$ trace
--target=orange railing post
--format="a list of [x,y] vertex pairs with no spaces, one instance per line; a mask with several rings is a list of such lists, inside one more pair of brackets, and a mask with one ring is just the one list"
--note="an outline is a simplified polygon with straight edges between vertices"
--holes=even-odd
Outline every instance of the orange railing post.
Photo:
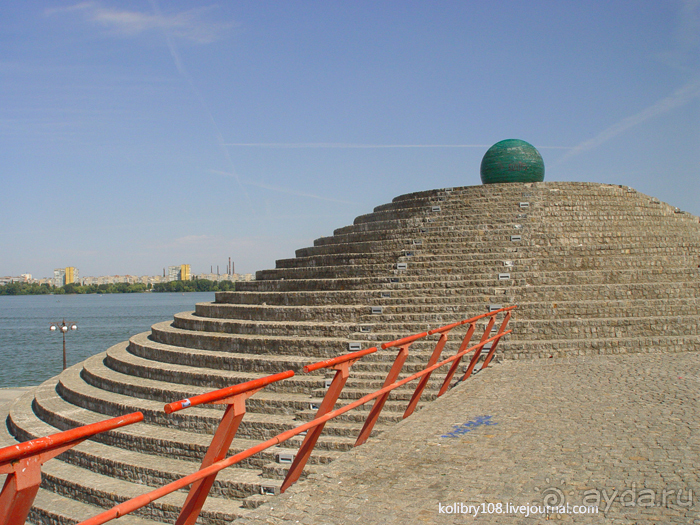
[[[496,348],[501,338],[494,340],[494,341],[490,350],[482,366],[482,370],[486,368],[490,362],[493,357],[495,353]],[[512,312],[513,311],[509,310],[504,318],[498,331],[496,335],[501,335],[505,330],[511,318]]]
[[126,415],[62,432],[0,449],[0,474],[8,474],[0,496],[0,525],[19,525],[25,522],[41,483],[41,467],[44,463],[94,435],[143,420],[143,415],[140,411]]
[[[422,395],[423,391],[427,385],[431,375],[430,372],[421,378],[407,407],[403,415],[404,419],[413,413]],[[428,368],[437,362],[447,341],[449,330],[440,333],[440,337],[427,364]],[[427,333],[431,335],[437,331],[431,331]]]
[[[376,352],[378,348],[374,347],[369,349],[351,353],[341,357],[305,366],[303,371],[307,373],[324,368],[336,369],[334,377],[314,418],[317,419],[333,409],[344,387],[349,376],[349,368],[358,360],[366,355]],[[325,426],[325,422],[311,429],[305,437],[280,489],[282,493],[298,480]]]
[[[462,355],[452,362],[441,387],[437,395],[439,397],[443,395],[447,390],[458,368],[462,358]],[[467,348],[476,327],[475,322],[469,323],[469,328],[458,350],[456,355],[460,354]]]
[[475,350],[469,365],[462,379],[463,382],[470,377],[479,358],[483,348],[487,341],[490,337],[490,333],[492,328],[495,323],[495,315],[491,315],[490,318],[482,336],[479,344]]
[[[289,370],[284,372],[265,377],[165,405],[164,410],[169,413],[189,407],[207,403],[228,405],[214,435],[211,443],[202,461],[200,471],[225,458],[233,439],[246,412],[245,401],[268,384],[285,379],[294,375],[293,371]],[[193,483],[175,525],[193,525],[198,517],[217,475],[215,473]]]
[[[412,342],[427,335],[427,333],[422,333],[391,343],[382,345],[382,348],[387,348],[395,346],[399,346],[399,351],[391,368],[385,380],[383,387],[387,387],[393,384],[396,380],[402,369],[408,355],[408,348]],[[378,419],[383,407],[391,392],[389,391],[377,398],[354,445],[356,447],[365,443]]]

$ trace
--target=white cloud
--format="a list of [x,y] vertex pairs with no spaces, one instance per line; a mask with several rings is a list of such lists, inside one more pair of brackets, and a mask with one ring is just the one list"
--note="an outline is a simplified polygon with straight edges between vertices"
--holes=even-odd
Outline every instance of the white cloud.
[[210,43],[223,37],[228,29],[234,26],[232,22],[211,21],[204,18],[205,14],[213,9],[209,7],[192,9],[176,13],[163,14],[157,11],[155,14],[138,11],[123,10],[104,6],[97,2],[83,2],[70,6],[45,10],[45,15],[80,12],[89,21],[103,27],[108,30],[110,34],[121,36],[133,36],[154,30],[165,31],[175,37],[197,43]]

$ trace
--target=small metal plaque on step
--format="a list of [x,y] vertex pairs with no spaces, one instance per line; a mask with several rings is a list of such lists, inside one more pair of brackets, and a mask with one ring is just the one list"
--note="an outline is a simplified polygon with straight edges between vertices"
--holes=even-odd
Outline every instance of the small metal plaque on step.
[[441,211],[441,207],[439,206],[432,206],[431,211],[434,212],[439,212]]
[[520,208],[529,208],[530,204],[529,202],[520,202],[519,205]]
[[454,191],[452,187],[449,188],[445,188],[443,191],[447,193]]
[[509,280],[510,278],[510,274],[508,273],[499,273],[498,276],[498,280],[500,281],[505,280]]
[[493,312],[501,309],[502,307],[502,305],[498,304],[490,304],[489,307],[489,312]]
[[361,343],[359,342],[350,342],[348,345],[349,350],[352,351],[356,351],[361,349]]
[[488,342],[482,347],[482,351],[486,351],[491,350],[493,342]]
[[[414,239],[413,242],[414,245],[421,245],[423,244],[423,240],[421,239]],[[422,231],[424,231],[423,229]]]
[[381,292],[381,297],[384,298],[390,298],[391,296],[391,292]]
[[383,308],[380,306],[375,306],[371,307],[371,314],[382,314]]
[[521,241],[521,235],[511,235],[510,238],[511,241]]
[[407,268],[407,263],[397,263],[396,265],[396,269],[399,270],[406,270]]
[[372,327],[368,325],[363,325],[365,326],[360,326],[360,332],[367,333],[371,332],[372,328]]
[[279,453],[277,456],[277,462],[280,463],[287,463],[291,464],[293,462],[295,455],[291,453]]
[[273,495],[273,497],[276,493],[276,490],[274,486],[261,486],[260,490],[262,495]]

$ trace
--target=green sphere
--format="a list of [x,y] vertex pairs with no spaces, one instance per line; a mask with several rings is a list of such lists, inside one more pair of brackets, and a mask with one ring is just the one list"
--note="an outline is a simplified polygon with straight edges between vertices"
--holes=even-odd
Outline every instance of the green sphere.
[[536,148],[527,142],[516,139],[508,139],[498,142],[487,151],[482,160],[480,170],[481,179],[483,184],[524,182],[540,182],[544,180],[544,161]]

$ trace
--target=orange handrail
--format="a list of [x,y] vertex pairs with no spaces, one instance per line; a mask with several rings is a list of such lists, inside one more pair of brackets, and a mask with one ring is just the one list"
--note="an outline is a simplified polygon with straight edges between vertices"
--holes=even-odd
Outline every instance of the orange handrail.
[[77,441],[81,441],[99,433],[111,430],[142,421],[144,417],[140,411],[129,414],[71,429],[58,433],[13,445],[0,449],[0,467],[36,454],[50,451],[60,447],[73,444]]
[[[501,338],[513,331],[505,329],[515,305],[432,330],[380,345],[382,349],[398,347],[399,353],[383,387],[340,408],[331,410],[347,378],[350,366],[359,359],[377,351],[376,346],[305,366],[303,371],[308,372],[325,368],[333,368],[337,370],[335,378],[315,418],[299,426],[281,433],[261,443],[227,458],[216,461],[191,474],[150,492],[126,501],[77,525],[101,525],[121,516],[128,514],[170,493],[206,479],[211,479],[220,471],[264,450],[282,443],[295,436],[311,430],[306,436],[282,486],[282,492],[298,478],[315,444],[315,440],[326,422],[375,399],[385,399],[391,391],[419,378],[429,377],[432,372],[449,363],[453,363],[445,382],[449,381],[461,358],[471,351],[476,351],[468,368],[470,374],[484,346],[493,343],[482,368],[486,367],[492,358],[497,344]],[[397,381],[398,372],[405,360],[410,344],[429,335],[440,333],[438,344],[440,352],[450,330],[464,324],[470,324],[470,330],[456,354],[442,361],[429,365],[424,370]],[[476,321],[489,316],[490,320],[480,341],[466,349]],[[194,523],[199,513],[199,509],[187,509],[185,504],[177,523]],[[497,313],[508,313],[495,336],[488,337]],[[198,396],[203,399],[222,399],[221,392],[226,389]],[[258,390],[246,387],[244,382],[240,387],[239,395],[250,395]],[[364,432],[368,437],[372,425],[362,430],[356,446],[360,444]],[[256,380],[269,384],[274,376]],[[439,355],[437,347],[431,360]],[[374,422],[381,409],[380,404]],[[439,395],[443,394],[445,383]],[[410,405],[416,405],[413,398]]]
[[41,468],[42,464],[94,435],[141,421],[145,418],[141,412],[136,412],[72,429],[44,437],[5,447],[0,450],[0,474],[8,474],[0,494],[0,525],[14,525],[24,523],[28,515],[41,483]]
[[[179,410],[207,403],[228,404],[223,417],[199,470],[153,491],[126,501],[78,525],[99,525],[134,511],[166,495],[190,485],[191,489],[176,524],[181,525],[194,524],[218,472],[268,448],[308,431],[282,485],[282,493],[298,479],[309,458],[326,422],[371,401],[376,400],[357,439],[355,446],[362,444],[369,436],[391,391],[417,379],[420,380],[404,414],[406,418],[413,412],[433,371],[452,363],[437,396],[442,395],[448,388],[463,356],[473,351],[473,355],[462,380],[466,380],[472,372],[483,349],[487,344],[493,343],[482,365],[482,370],[488,366],[502,337],[512,332],[506,329],[515,305],[382,344],[379,349],[397,348],[398,352],[382,388],[335,410],[334,406],[349,376],[349,368],[360,359],[378,351],[378,347],[368,348],[304,366],[305,373],[327,368],[337,371],[313,420],[279,434],[257,445],[225,459],[231,442],[245,413],[245,400],[268,385],[294,376],[294,372],[289,370],[167,404],[163,409],[169,414]],[[144,420],[141,411],[0,449],[0,474],[9,474],[0,496],[0,525],[13,525],[24,523],[41,481],[41,464],[93,435]],[[440,335],[426,368],[399,381],[398,378],[412,343],[435,334]],[[458,350],[453,356],[438,362],[452,329],[465,324],[470,326]],[[479,342],[469,346],[477,321],[486,318],[490,319]],[[495,336],[490,335],[498,313],[506,314]]]
[[292,429],[285,431],[259,444],[213,464],[207,467],[150,492],[126,501],[94,517],[79,523],[78,525],[101,525],[112,520],[130,513],[156,500],[197,481],[216,473],[268,448],[282,443],[295,436],[307,431],[372,400],[453,361],[471,351],[510,333],[510,330],[494,336],[449,358],[386,387],[380,389],[340,408],[329,412],[322,416]]
[[270,384],[293,376],[294,372],[290,370],[239,384],[228,387],[175,402],[170,403],[165,405],[164,411],[169,414],[186,408],[208,403],[213,403],[225,400],[240,394],[259,389]]

